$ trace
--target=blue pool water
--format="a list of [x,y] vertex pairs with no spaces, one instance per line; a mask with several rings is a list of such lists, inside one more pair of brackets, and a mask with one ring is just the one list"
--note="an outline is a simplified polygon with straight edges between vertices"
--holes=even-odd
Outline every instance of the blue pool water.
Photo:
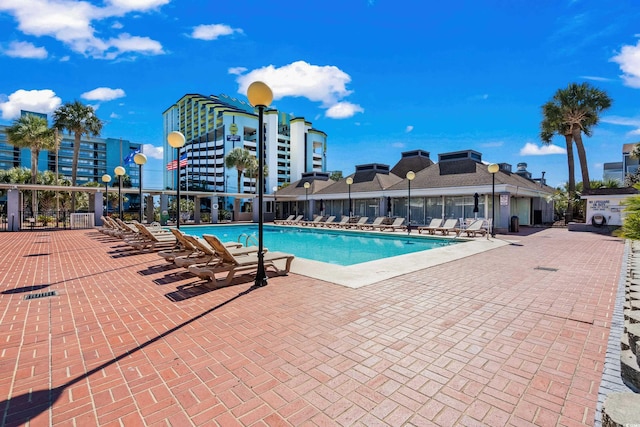
[[[263,229],[264,235],[264,247],[272,251],[279,251],[291,253],[299,257],[344,266],[432,249],[455,243],[448,239],[429,238],[403,235],[399,233],[395,235],[383,235],[379,233],[371,233],[351,232],[344,230],[330,230],[313,228],[291,227],[284,227],[265,225]],[[257,239],[258,229],[257,225],[249,224],[245,225],[183,226],[181,231],[198,237],[204,234],[213,234],[223,241],[239,241],[244,245],[248,235],[253,237],[249,239],[249,245],[257,245]]]

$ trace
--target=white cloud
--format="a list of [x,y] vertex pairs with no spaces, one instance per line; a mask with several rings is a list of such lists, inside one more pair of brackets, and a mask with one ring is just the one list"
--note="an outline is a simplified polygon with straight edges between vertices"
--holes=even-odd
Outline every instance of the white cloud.
[[364,109],[358,105],[347,102],[338,102],[327,109],[325,115],[329,118],[339,119],[348,118],[353,116],[357,113],[360,112],[360,113],[364,112]]
[[632,136],[640,135],[640,118],[629,118],[617,116],[606,116],[601,119],[601,122],[615,125],[635,127],[636,128],[626,134]]
[[100,87],[93,90],[84,93],[79,96],[84,99],[91,101],[108,101],[124,97],[126,96],[124,90],[120,89],[113,89],[105,87]]
[[589,80],[601,82],[608,82],[612,81],[612,79],[603,77],[593,76],[580,76],[580,78],[587,80]]
[[622,78],[625,84],[625,85],[636,88],[640,88],[640,41],[634,46],[629,45],[623,46],[619,54],[610,59],[612,61],[618,63],[622,72],[623,72]]
[[29,42],[21,42],[15,41],[10,43],[9,48],[3,51],[6,55],[11,57],[26,58],[42,59],[47,58],[48,54],[47,50],[43,47],[37,47]]
[[223,24],[212,24],[210,25],[201,25],[194,27],[192,32],[191,37],[195,39],[206,40],[215,40],[222,36],[226,36],[236,34],[243,34],[243,30],[239,28],[233,28],[227,25]]
[[60,62],[66,62],[70,60],[70,56],[68,55],[66,55],[60,58]]
[[145,11],[158,8],[170,2],[170,0],[109,0],[108,3],[113,7],[125,13],[132,11]]
[[395,142],[390,145],[394,148],[402,149],[406,147],[406,144],[402,142]]
[[[150,39],[146,37],[134,37],[124,33],[106,40],[96,37],[92,22],[123,15],[133,11],[146,11],[166,4],[170,0],[113,0],[105,7],[98,7],[86,1],[64,0],[1,0],[0,5],[0,11],[9,13],[18,21],[18,30],[25,34],[39,37],[44,36],[53,37],[74,51],[84,55],[102,59],[112,59],[122,54],[129,52],[158,55],[164,53],[159,42]],[[117,22],[114,27],[117,31]]]
[[115,113],[111,113],[109,116],[109,118],[114,119],[116,119],[120,118],[120,115],[119,115]]
[[21,110],[50,114],[58,108],[62,103],[61,98],[57,97],[53,91],[48,89],[40,90],[31,90],[29,91],[21,89],[11,94],[5,102],[0,103],[0,109],[3,119],[14,119],[19,117]]
[[232,67],[228,69],[228,73],[232,75],[240,75],[248,70],[244,67]]
[[163,159],[163,147],[158,147],[151,144],[143,144],[142,152],[148,157],[150,158],[157,159]]
[[409,125],[405,128],[405,132],[408,133],[412,132],[414,128],[414,126],[410,125]]
[[269,85],[273,92],[275,101],[287,96],[303,97],[315,102],[320,102],[322,107],[327,109],[325,116],[331,118],[344,118],[353,116],[356,112],[364,112],[363,108],[358,105],[341,100],[353,92],[347,89],[346,85],[351,82],[351,77],[346,73],[335,66],[322,66],[312,65],[304,61],[297,61],[290,64],[277,68],[272,65],[253,70],[246,74],[239,75],[236,80],[239,84],[238,93],[245,94],[249,85],[254,81],[262,81]]
[[128,33],[124,33],[115,38],[108,40],[109,51],[104,57],[108,59],[113,59],[126,52],[134,52],[147,55],[159,55],[164,53],[162,46],[160,43],[147,37],[132,36]]
[[116,29],[122,29],[124,27],[122,23],[118,21],[117,21],[112,24],[111,28]]
[[520,151],[520,155],[547,155],[562,154],[566,154],[566,149],[552,144],[539,146],[533,143],[526,143],[524,147]]

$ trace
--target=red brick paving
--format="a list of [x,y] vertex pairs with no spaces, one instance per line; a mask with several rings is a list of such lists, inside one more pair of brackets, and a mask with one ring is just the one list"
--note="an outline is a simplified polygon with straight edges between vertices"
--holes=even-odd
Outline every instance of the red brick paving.
[[[246,292],[253,282],[244,275],[233,286],[213,290],[181,269],[173,268],[155,254],[130,251],[121,243],[92,230],[0,233],[0,425],[113,426],[162,426],[411,425],[518,426],[593,425],[599,385],[624,248],[623,240],[601,235],[549,229],[518,238],[518,243],[353,290],[297,275],[270,278],[269,286]],[[57,290],[58,296],[24,301],[26,294]]]

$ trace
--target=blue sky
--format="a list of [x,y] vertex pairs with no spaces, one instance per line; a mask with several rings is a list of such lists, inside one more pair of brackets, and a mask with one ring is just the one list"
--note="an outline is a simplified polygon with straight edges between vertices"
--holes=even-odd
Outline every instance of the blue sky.
[[558,186],[568,180],[564,139],[557,137],[548,148],[539,142],[540,107],[559,89],[573,82],[587,82],[607,92],[614,101],[591,138],[585,139],[591,179],[602,179],[602,163],[620,161],[622,144],[640,141],[640,4],[635,0],[604,2],[600,0],[464,0],[441,2],[420,0],[256,1],[213,2],[208,0],[124,0],[88,1],[54,0],[0,0],[0,123],[9,125],[22,109],[50,113],[63,103],[78,100],[94,106],[105,125],[102,136],[127,139],[144,144],[150,160],[145,169],[145,181],[151,188],[161,188],[162,152],[162,112],[186,93],[225,94],[244,98],[249,82],[265,80],[274,90],[274,107],[310,120],[315,128],[328,133],[328,169],[352,173],[355,165],[374,162],[395,165],[402,151],[424,149],[436,160],[439,153],[468,149],[480,151],[487,162],[526,163],[535,178],[545,171],[548,184]]

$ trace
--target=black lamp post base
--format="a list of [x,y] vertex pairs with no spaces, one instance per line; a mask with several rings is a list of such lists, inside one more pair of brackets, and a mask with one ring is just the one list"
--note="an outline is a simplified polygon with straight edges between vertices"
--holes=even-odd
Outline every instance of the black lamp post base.
[[263,287],[268,284],[263,258],[264,260],[264,255],[261,251],[258,255],[258,267],[255,279],[254,287]]

